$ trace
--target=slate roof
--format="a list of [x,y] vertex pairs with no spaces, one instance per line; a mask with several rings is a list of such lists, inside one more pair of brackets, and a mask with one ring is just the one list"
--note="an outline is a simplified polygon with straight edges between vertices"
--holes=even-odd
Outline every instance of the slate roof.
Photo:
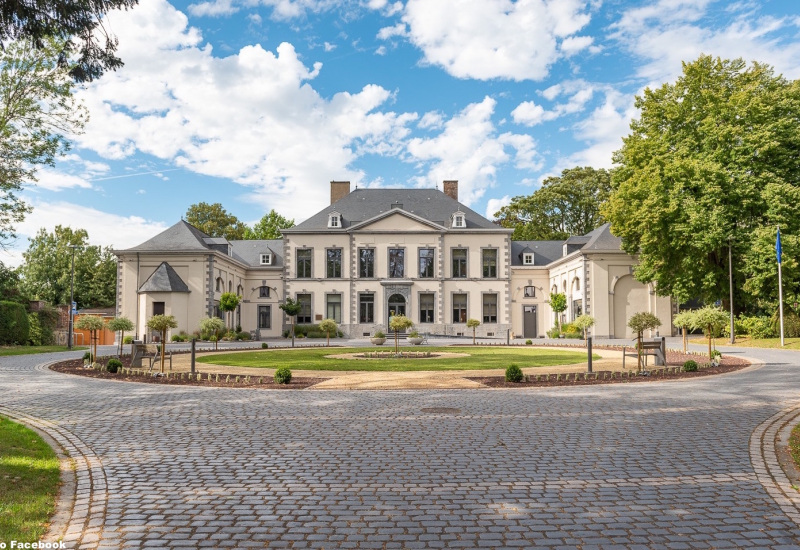
[[534,252],[534,266],[545,266],[564,257],[564,245],[567,244],[567,255],[579,250],[586,252],[592,251],[615,252],[621,251],[621,240],[611,233],[610,224],[607,223],[582,236],[571,236],[565,241],[511,241],[511,254],[512,266],[523,266],[522,259],[522,252]]
[[[280,238],[276,240],[241,240],[229,241],[233,249],[233,255],[242,262],[250,266],[263,267],[283,267],[283,242]],[[260,253],[272,253],[272,264],[269,266],[261,266],[260,261]]]
[[403,210],[447,228],[451,227],[451,216],[458,211],[462,212],[465,216],[466,229],[483,229],[504,230],[499,226],[440,191],[435,189],[355,189],[344,197],[292,228],[283,230],[284,233],[321,231],[327,233],[341,230],[328,228],[328,215],[333,212],[340,213],[342,222],[342,229],[346,230],[354,225],[376,217],[392,209],[393,204],[401,204]]
[[590,238],[589,242],[581,249],[585,251],[622,251],[622,240],[611,233],[611,223],[606,223],[586,235]]
[[196,251],[209,250],[203,240],[211,237],[182,219],[181,221],[141,244],[126,250],[132,252],[163,251]]
[[534,252],[534,266],[546,266],[562,257],[563,247],[564,241],[511,241],[511,266],[522,266],[522,252]]
[[149,278],[139,287],[139,292],[190,292],[188,286],[171,266],[166,262],[162,262]]

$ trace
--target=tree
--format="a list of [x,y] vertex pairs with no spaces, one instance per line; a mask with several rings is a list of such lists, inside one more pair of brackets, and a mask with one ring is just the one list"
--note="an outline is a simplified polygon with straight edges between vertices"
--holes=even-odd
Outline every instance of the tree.
[[97,342],[99,338],[98,333],[105,328],[105,323],[101,317],[93,315],[83,315],[75,323],[75,328],[81,330],[87,330],[90,334],[90,343],[92,347],[92,362],[97,361]]
[[389,323],[389,328],[395,332],[395,353],[399,354],[399,339],[398,335],[400,331],[403,331],[413,326],[413,321],[404,315],[402,314],[398,314],[391,317]]
[[167,340],[167,330],[178,326],[176,319],[171,315],[155,315],[147,321],[147,327],[159,332],[161,343],[160,347],[161,353],[161,367],[160,371],[163,375],[165,364],[165,351]]
[[326,319],[321,321],[319,325],[320,330],[326,333],[327,337],[327,346],[330,346],[330,334],[332,333],[336,334],[338,327],[337,323],[332,319]]
[[[37,165],[54,165],[54,158],[70,148],[65,134],[80,134],[87,118],[87,110],[72,95],[74,85],[66,71],[57,67],[57,54],[59,43],[51,39],[43,39],[39,50],[29,41],[23,40],[7,43],[0,50],[0,247],[16,236],[14,225],[22,221],[30,209],[16,194],[22,190],[23,184],[36,181]],[[38,3],[18,2],[1,2],[0,15],[10,6],[38,6]],[[3,30],[10,23],[0,22],[0,42]]]
[[729,314],[717,307],[711,306],[706,306],[693,312],[692,328],[697,329],[702,329],[707,338],[709,357],[711,360],[712,346],[712,339],[716,337],[722,329],[729,321]]
[[655,282],[656,293],[673,296],[680,302],[700,296],[707,304],[718,299],[728,302],[728,245],[732,245],[736,307],[758,307],[750,296],[773,305],[777,303],[777,281],[774,248],[776,225],[780,225],[784,240],[784,290],[790,295],[800,293],[800,275],[796,258],[800,252],[800,163],[796,163],[796,153],[800,148],[800,81],[787,81],[766,65],[701,56],[697,61],[683,64],[683,74],[676,82],[645,91],[634,103],[642,115],[631,123],[631,132],[623,141],[623,147],[614,154],[615,169],[612,178],[612,193],[601,213],[612,223],[614,234],[621,238],[624,250],[640,258],[634,274],[641,282]]
[[27,304],[29,299],[20,292],[20,277],[18,271],[10,268],[6,267],[4,263],[0,260],[0,301],[12,301]]
[[201,202],[190,206],[186,213],[186,221],[212,237],[219,237],[231,240],[240,240],[244,239],[245,231],[249,228],[235,216],[228,213],[220,203],[209,204],[204,202]]
[[247,240],[262,240],[281,239],[282,237],[280,230],[294,226],[294,219],[289,219],[285,218],[272,209],[269,213],[263,216],[260,221],[255,224],[252,228],[246,227],[243,238]]
[[22,293],[34,299],[45,300],[53,304],[65,304],[69,302],[70,295],[72,251],[71,245],[75,245],[74,286],[74,297],[79,307],[109,307],[114,305],[116,300],[116,260],[109,248],[88,245],[88,233],[82,229],[74,229],[57,225],[53,233],[48,233],[43,227],[29,242],[28,250],[23,253],[24,263],[19,269]]
[[550,306],[556,317],[556,321],[559,333],[561,333],[561,326],[560,313],[564,312],[567,308],[567,299],[565,294],[561,293],[551,293],[549,298],[549,302]]
[[106,69],[114,70],[122,66],[122,61],[115,56],[117,39],[107,31],[103,24],[103,15],[115,9],[127,9],[136,5],[139,0],[38,0],[34,2],[0,2],[0,49],[9,47],[11,41],[27,40],[39,50],[46,50],[48,40],[55,36],[60,39],[60,47],[51,54],[54,61],[65,64],[78,54],[74,64],[69,70],[70,76],[77,82],[91,81],[101,76]]
[[676,328],[680,328],[681,330],[683,342],[683,352],[686,353],[687,347],[687,330],[695,325],[694,312],[690,310],[686,310],[679,313],[673,317],[673,324]]
[[468,328],[472,328],[473,332],[473,345],[476,345],[476,328],[481,324],[479,320],[477,319],[471,318],[467,320],[466,325]]
[[199,322],[201,332],[209,338],[213,336],[215,345],[215,350],[218,349],[218,339],[217,334],[221,331],[225,329],[225,324],[223,320],[217,317],[205,317]]
[[573,321],[573,325],[577,328],[583,331],[585,342],[587,339],[587,330],[593,326],[596,322],[594,317],[590,315],[585,314],[579,316]]
[[576,167],[563,170],[560,176],[552,176],[543,181],[542,187],[529,196],[518,196],[513,198],[510,204],[501,208],[494,216],[503,227],[514,229],[512,240],[563,240],[572,235],[583,235],[606,222],[600,212],[601,205],[607,200],[611,187],[611,179],[608,170],[588,167]]
[[232,312],[236,310],[240,303],[241,297],[231,292],[226,292],[221,294],[220,299],[219,306],[222,311],[227,312]]
[[662,325],[662,323],[660,319],[651,313],[647,312],[640,312],[631,316],[628,322],[628,326],[635,332],[637,333],[637,372],[641,372],[643,370],[642,359],[642,343],[644,331],[654,329]]
[[291,321],[291,327],[292,347],[296,346],[295,345],[295,319],[302,309],[302,304],[299,303],[288,297],[285,302],[279,305],[279,308],[284,311],[285,314],[290,317]]
[[134,330],[134,326],[131,320],[126,317],[116,317],[111,319],[106,323],[109,330],[120,333],[119,340],[119,350],[118,354],[120,358],[122,355],[124,335],[125,332]]

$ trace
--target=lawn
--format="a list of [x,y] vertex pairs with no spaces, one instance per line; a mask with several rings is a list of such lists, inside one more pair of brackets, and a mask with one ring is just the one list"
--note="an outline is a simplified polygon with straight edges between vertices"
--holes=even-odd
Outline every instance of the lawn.
[[[735,342],[732,346],[759,348],[789,349],[800,350],[800,338],[784,338],[785,345],[781,348],[780,343],[780,338],[753,339],[748,336],[737,336]],[[729,342],[729,338],[718,338],[715,345],[722,346],[731,346]],[[691,339],[690,343],[707,345],[707,339]]]
[[[46,353],[69,351],[69,349],[65,346],[0,346],[0,356],[24,355]],[[81,347],[73,346],[73,350],[82,350],[89,349],[86,347]]]
[[28,542],[38,542],[46,531],[48,523],[55,510],[55,502],[60,478],[59,461],[54,452],[36,433],[19,424],[0,416],[0,541],[7,543],[11,541]]
[[[274,368],[285,365],[294,370],[345,371],[428,371],[504,369],[513,363],[523,368],[550,366],[586,362],[587,356],[585,352],[563,351],[535,348],[434,347],[414,348],[403,347],[402,351],[466,353],[469,357],[420,359],[381,359],[355,360],[326,358],[327,355],[381,351],[392,351],[389,347],[373,348],[322,348],[214,354],[198,358],[197,362],[239,367]],[[594,354],[593,359],[600,359],[599,355]]]

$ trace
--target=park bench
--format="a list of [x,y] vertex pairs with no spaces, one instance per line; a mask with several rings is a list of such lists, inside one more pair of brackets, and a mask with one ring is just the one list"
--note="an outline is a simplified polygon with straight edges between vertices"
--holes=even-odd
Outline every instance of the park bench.
[[[647,365],[647,356],[652,355],[656,366],[666,366],[666,355],[665,338],[653,340],[643,340],[641,352],[644,357],[644,364]],[[638,353],[636,343],[631,347],[627,346],[623,346],[623,370],[625,367],[625,358],[629,356],[634,358],[638,358]]]
[[[135,344],[131,361],[131,367],[141,367],[143,360],[147,360],[149,363],[149,367],[148,372],[152,371],[154,363],[160,360],[160,352],[157,345],[153,344]],[[165,360],[169,360],[169,369],[172,370],[172,353],[165,349]]]

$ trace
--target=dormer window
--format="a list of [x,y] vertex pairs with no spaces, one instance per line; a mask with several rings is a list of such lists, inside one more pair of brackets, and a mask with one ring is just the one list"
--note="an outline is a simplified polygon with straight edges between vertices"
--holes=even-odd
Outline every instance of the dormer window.
[[465,218],[465,214],[462,212],[456,212],[453,216],[453,222],[452,227],[457,228],[466,228]]
[[270,253],[263,253],[261,254],[260,255],[260,265],[271,265],[272,263],[272,254]]
[[232,256],[232,245],[228,244],[227,249],[227,254],[228,256]]
[[533,266],[534,264],[534,253],[532,252],[526,252],[524,253],[523,254],[523,259],[522,257],[524,267],[525,266]]
[[563,246],[563,256],[566,256],[568,253],[568,247],[566,243]]
[[341,215],[337,212],[333,212],[329,214],[328,228],[341,228]]

